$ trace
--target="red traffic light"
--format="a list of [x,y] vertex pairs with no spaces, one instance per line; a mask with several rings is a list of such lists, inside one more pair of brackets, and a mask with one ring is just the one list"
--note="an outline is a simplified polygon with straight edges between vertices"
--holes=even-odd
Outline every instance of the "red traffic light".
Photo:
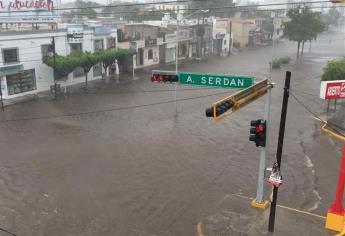
[[250,129],[250,133],[249,140],[255,142],[256,146],[259,147],[257,146],[265,147],[266,145],[266,122],[267,121],[259,119],[261,120],[252,120],[250,123],[251,127]]
[[178,82],[179,80],[179,78],[177,74],[173,71],[159,71],[157,70],[152,72],[151,81],[154,82],[164,82],[164,83],[168,82],[172,83],[174,82]]

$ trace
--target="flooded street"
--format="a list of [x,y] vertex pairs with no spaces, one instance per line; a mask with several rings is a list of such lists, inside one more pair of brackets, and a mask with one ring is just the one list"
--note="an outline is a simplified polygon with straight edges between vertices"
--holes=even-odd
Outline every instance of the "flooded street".
[[[120,83],[112,82],[108,88],[92,89],[89,94],[74,93],[55,101],[48,97],[8,107],[0,116],[0,145],[1,149],[0,174],[0,226],[20,235],[32,236],[49,235],[65,235],[174,236],[197,235],[197,223],[202,220],[206,226],[205,235],[219,235],[210,229],[223,219],[228,219],[222,235],[265,235],[266,226],[260,231],[253,231],[244,224],[240,227],[233,223],[237,218],[229,213],[238,206],[235,200],[224,204],[224,199],[233,194],[255,198],[259,160],[259,150],[249,139],[250,120],[263,118],[264,98],[259,99],[228,117],[218,124],[205,117],[205,109],[214,102],[232,93],[231,90],[196,87],[178,86],[178,115],[175,117],[174,96],[174,84],[151,83],[148,75],[141,74],[135,81],[120,77]],[[320,126],[303,107],[290,95],[282,163],[282,172],[285,182],[279,191],[278,204],[324,216],[334,197],[340,159],[339,143],[320,131]],[[285,71],[292,71],[291,92],[311,110],[322,117],[326,117],[326,102],[319,98],[319,86],[322,69],[328,60],[344,56],[344,35],[333,33],[331,40],[328,33],[323,34],[312,44],[310,53],[307,43],[304,57],[296,61],[296,43],[281,40],[275,47],[275,56],[291,56],[290,64],[272,71],[272,80],[277,84],[272,91],[272,102],[268,166],[272,165],[276,149],[280,117]],[[229,58],[212,58],[205,62],[184,63],[180,69],[184,71],[254,75],[258,81],[268,76],[272,47],[268,46],[244,51]],[[330,114],[341,126],[344,116],[344,106],[339,104],[337,116]],[[275,235],[291,235],[288,228]],[[270,186],[266,185],[266,200],[271,192]],[[325,229],[316,235],[331,235]],[[277,214],[276,223],[284,216]],[[245,204],[249,205],[251,200],[246,200]]]

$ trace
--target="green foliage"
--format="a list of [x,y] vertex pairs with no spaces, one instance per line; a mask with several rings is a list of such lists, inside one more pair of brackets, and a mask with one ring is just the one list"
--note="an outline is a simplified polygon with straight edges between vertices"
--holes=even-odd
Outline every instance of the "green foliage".
[[290,58],[288,57],[284,57],[282,58],[277,58],[273,60],[272,64],[272,68],[280,68],[282,64],[288,64],[290,60]]
[[[55,78],[58,80],[67,79],[68,74],[70,74],[74,69],[78,67],[82,67],[87,74],[92,67],[99,62],[102,62],[104,68],[106,68],[110,65],[116,60],[123,60],[134,54],[130,50],[124,49],[112,49],[110,50],[105,50],[93,53],[87,52],[79,52],[70,54],[66,56],[62,56],[56,55],[55,60]],[[54,56],[44,57],[43,62],[50,67],[54,68]]]
[[[77,67],[79,66],[79,60],[75,57],[70,55],[64,56],[62,56],[56,55],[55,60],[55,79],[58,80],[66,80],[69,73],[70,74]],[[49,56],[51,57],[45,57],[43,58],[43,62],[50,67],[54,68],[54,61],[53,56]]]
[[323,68],[323,72],[324,71],[321,79],[323,80],[321,81],[340,80],[344,80],[345,78],[345,58],[344,58],[337,60],[333,60],[327,63],[326,67]]
[[105,69],[107,68],[117,60],[123,60],[134,54],[130,51],[125,49],[121,49],[117,48],[117,49],[104,50],[96,52],[95,55],[98,59],[98,62],[102,62],[103,68]]
[[290,19],[290,21],[284,23],[284,36],[293,41],[298,42],[298,47],[297,58],[299,55],[299,48],[301,42],[310,41],[317,38],[317,35],[325,30],[325,24],[321,17],[321,13],[311,11],[309,7],[300,8],[302,7],[298,7],[289,10],[287,15]]

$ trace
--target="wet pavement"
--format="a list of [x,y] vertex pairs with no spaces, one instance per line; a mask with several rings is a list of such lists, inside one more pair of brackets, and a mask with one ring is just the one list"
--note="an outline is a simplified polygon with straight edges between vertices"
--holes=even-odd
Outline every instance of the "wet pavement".
[[[7,107],[5,113],[0,114],[0,142],[2,156],[0,166],[0,226],[20,235],[80,235],[173,236],[196,235],[198,223],[202,222],[203,235],[266,235],[268,213],[250,208],[248,197],[255,197],[259,154],[259,150],[253,143],[248,141],[250,120],[263,118],[264,97],[252,103],[215,125],[205,115],[205,110],[211,103],[233,92],[228,90],[178,86],[178,115],[175,117],[174,96],[174,84],[150,83],[148,75],[140,74],[134,80],[121,76],[119,83],[113,81],[107,86],[98,86],[87,94],[75,92],[59,97],[58,101],[46,98]],[[319,125],[303,107],[290,96],[283,154],[282,168],[285,184],[280,188],[278,201],[281,205],[324,216],[334,197],[340,157],[339,143],[321,132]],[[295,61],[296,43],[281,41],[275,48],[275,55],[292,57],[290,64],[273,71],[272,78],[276,85],[272,92],[272,105],[269,144],[269,165],[273,162],[276,149],[285,70],[292,71],[292,93],[321,117],[326,117],[326,102],[319,99],[319,85],[322,69],[329,59],[344,56],[344,35],[334,33],[331,43],[328,34],[323,34],[312,44],[311,53],[307,44],[304,58]],[[204,62],[185,63],[180,70],[199,72],[255,75],[258,80],[267,76],[272,47],[266,47],[246,50],[229,58],[214,58]],[[278,208],[276,220],[276,235],[290,235],[293,226],[295,235],[332,235],[323,228],[324,220],[317,217]],[[339,104],[337,113],[331,112],[328,116],[338,122],[344,121],[344,106]],[[267,184],[265,195],[268,200],[271,190]],[[306,234],[305,229],[313,230]]]

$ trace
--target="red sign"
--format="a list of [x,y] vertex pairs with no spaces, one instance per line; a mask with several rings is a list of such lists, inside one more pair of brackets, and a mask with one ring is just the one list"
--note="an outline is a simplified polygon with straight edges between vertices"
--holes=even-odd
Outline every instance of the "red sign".
[[326,90],[325,99],[340,99],[345,98],[345,82],[336,82],[332,83],[328,83],[326,87]]

